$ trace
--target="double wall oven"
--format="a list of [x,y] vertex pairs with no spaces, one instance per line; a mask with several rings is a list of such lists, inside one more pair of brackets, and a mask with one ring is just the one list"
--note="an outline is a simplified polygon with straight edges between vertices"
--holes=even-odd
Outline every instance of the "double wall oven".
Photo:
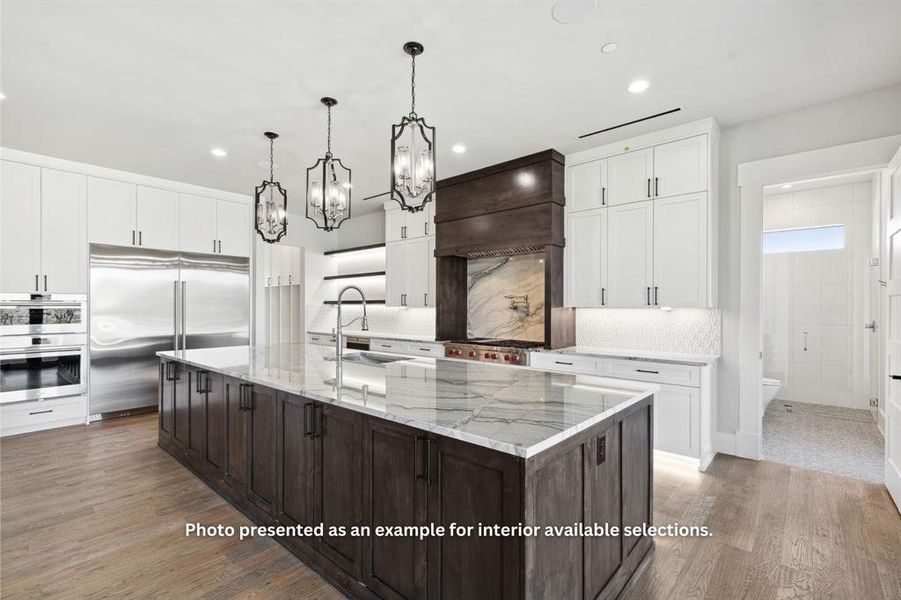
[[53,297],[17,294],[0,296],[0,404],[79,395],[86,393],[87,355],[86,298],[82,295],[54,295]]

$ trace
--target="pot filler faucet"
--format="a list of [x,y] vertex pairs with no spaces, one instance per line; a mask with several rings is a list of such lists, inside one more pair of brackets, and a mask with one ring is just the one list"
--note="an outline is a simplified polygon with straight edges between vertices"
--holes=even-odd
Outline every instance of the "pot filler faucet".
[[[336,360],[340,361],[343,356],[343,338],[342,329],[350,325],[359,320],[363,321],[361,327],[363,331],[368,331],[368,324],[366,304],[366,299],[364,293],[358,286],[352,285],[348,285],[342,289],[338,296],[337,303],[337,323],[335,339],[336,346],[335,350],[336,354]],[[355,290],[361,295],[363,315],[352,320],[345,324],[342,324],[342,298],[345,292],[352,289]]]

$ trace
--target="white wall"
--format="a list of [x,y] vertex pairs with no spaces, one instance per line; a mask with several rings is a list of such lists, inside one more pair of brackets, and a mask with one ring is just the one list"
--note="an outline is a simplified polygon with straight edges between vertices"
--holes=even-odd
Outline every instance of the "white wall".
[[740,124],[722,130],[720,162],[720,229],[719,296],[723,322],[722,341],[723,354],[718,370],[717,431],[734,434],[738,427],[739,408],[740,326],[740,193],[737,183],[737,167],[740,163],[892,135],[901,133],[901,85],[788,112],[757,121]]

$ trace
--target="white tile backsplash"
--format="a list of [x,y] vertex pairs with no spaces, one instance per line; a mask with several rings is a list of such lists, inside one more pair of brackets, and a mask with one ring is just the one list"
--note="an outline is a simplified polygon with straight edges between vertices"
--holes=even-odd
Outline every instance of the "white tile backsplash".
[[718,309],[675,309],[668,311],[653,309],[598,309],[578,308],[576,312],[576,345],[615,351],[653,352],[710,356],[718,356],[720,352],[720,313]]

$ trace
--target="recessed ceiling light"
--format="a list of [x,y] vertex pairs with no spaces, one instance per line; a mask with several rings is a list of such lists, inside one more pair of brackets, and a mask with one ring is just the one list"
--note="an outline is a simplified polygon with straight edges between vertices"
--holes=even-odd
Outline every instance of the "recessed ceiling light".
[[613,53],[617,51],[618,47],[617,43],[605,43],[601,48],[601,52],[607,54]]
[[635,94],[640,93],[648,89],[650,85],[648,81],[644,80],[635,80],[628,85],[628,91]]
[[781,189],[786,190],[790,189],[793,187],[792,184],[788,183],[781,186]]
[[458,143],[452,146],[452,150],[454,153],[461,154],[465,152],[466,152],[466,147],[462,144]]
[[0,94],[0,100],[2,100],[6,98],[5,93],[4,95],[1,91]]
[[596,7],[597,3],[596,0],[560,0],[553,5],[552,10],[552,16],[555,21],[562,24],[574,24],[587,18]]
[[219,158],[227,156],[227,152],[222,148],[218,147],[215,147],[210,150],[210,153],[214,156],[219,157]]

